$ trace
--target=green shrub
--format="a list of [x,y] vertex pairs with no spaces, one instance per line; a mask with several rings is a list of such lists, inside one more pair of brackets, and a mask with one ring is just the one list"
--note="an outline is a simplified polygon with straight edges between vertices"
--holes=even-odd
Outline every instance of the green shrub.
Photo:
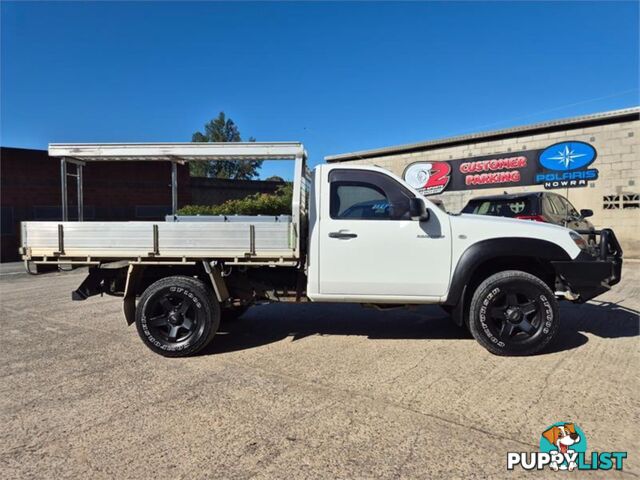
[[291,209],[293,186],[290,182],[278,188],[275,193],[271,194],[257,193],[241,199],[235,199],[229,200],[219,205],[208,206],[206,205],[188,205],[183,207],[178,210],[178,215],[269,215],[291,214]]

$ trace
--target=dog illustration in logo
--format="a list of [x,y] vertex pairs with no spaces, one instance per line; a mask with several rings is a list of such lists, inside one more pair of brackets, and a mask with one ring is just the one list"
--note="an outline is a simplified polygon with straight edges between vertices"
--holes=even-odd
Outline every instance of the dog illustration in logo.
[[[580,442],[580,436],[576,431],[574,423],[566,423],[563,425],[553,426],[542,433],[543,437],[552,444],[557,447],[559,453],[564,454],[570,451],[574,452],[568,448]],[[570,471],[574,470],[577,466],[575,462],[569,462],[568,469]],[[559,467],[558,463],[552,462],[550,465],[553,470],[557,471]]]

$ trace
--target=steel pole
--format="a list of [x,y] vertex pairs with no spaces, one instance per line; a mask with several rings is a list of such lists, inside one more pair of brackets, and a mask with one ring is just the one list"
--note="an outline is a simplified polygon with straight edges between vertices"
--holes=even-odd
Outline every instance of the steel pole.
[[68,216],[67,193],[67,167],[66,158],[62,156],[60,165],[61,185],[61,197],[62,217],[62,221],[68,221]]
[[172,199],[172,215],[175,217],[177,214],[178,205],[177,176],[177,163],[172,161],[171,166],[171,177]]
[[77,178],[76,176],[77,184],[77,203],[78,217],[78,221],[84,221],[83,191],[83,166],[77,163],[76,168]]

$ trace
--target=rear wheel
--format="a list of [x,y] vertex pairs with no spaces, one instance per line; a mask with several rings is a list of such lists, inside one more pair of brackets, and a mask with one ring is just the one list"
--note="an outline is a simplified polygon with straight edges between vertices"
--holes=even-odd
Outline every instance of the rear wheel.
[[220,320],[220,306],[204,283],[194,278],[183,276],[174,276],[162,279],[149,286],[141,296],[136,309],[136,325],[138,333],[145,345],[155,352],[165,356],[176,357],[192,355],[206,346],[212,339],[219,326]]
[[477,287],[472,298],[469,315],[469,325],[471,333],[480,344],[492,353],[499,355],[531,355],[540,351],[551,342],[558,330],[558,306],[554,294],[542,280],[528,273],[520,271],[505,271],[490,276]]

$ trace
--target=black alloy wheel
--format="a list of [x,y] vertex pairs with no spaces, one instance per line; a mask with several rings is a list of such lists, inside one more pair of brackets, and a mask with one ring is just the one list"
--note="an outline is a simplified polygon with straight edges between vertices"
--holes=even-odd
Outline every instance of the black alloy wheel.
[[543,308],[539,301],[535,296],[513,289],[507,289],[499,294],[491,304],[488,314],[491,321],[490,326],[496,336],[504,341],[518,343],[526,341],[537,334],[542,328],[543,324],[541,312]]
[[529,355],[539,352],[553,339],[558,329],[558,307],[554,294],[543,281],[531,274],[519,271],[506,271],[492,275],[479,285],[472,298],[469,315],[469,327],[474,338],[491,352],[500,355]]
[[156,338],[160,338],[166,342],[179,343],[185,341],[192,335],[196,334],[203,324],[195,306],[194,301],[186,297],[182,294],[177,294],[174,292],[167,292],[162,294],[147,306],[147,314],[149,317],[147,322],[149,330]]
[[155,352],[165,356],[177,357],[190,355],[204,348],[211,340],[219,327],[220,319],[220,308],[211,289],[198,279],[184,276],[174,276],[162,279],[149,286],[141,296],[136,309],[136,325],[139,335],[147,346]]

